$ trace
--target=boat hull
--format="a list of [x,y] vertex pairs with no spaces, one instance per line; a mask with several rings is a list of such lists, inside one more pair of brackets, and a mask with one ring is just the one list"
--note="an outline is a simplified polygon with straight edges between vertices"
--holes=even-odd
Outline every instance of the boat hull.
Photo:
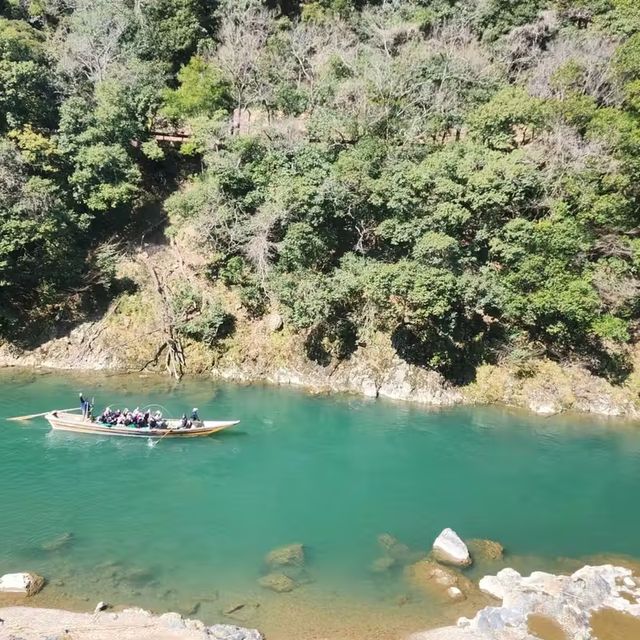
[[236,425],[240,421],[203,421],[201,425],[188,428],[181,428],[179,420],[168,420],[168,429],[140,428],[122,425],[113,426],[85,419],[80,415],[58,411],[53,411],[44,416],[54,430],[97,435],[146,438],[158,439],[163,438],[184,438],[208,436]]

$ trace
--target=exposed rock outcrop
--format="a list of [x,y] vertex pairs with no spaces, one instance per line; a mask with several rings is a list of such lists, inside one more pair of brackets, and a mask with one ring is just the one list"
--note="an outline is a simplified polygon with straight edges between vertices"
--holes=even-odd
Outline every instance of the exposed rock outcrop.
[[434,558],[440,562],[463,567],[471,565],[472,561],[467,546],[457,533],[449,528],[445,528],[438,536],[434,542],[432,548]]
[[[464,389],[465,401],[485,404],[498,403],[522,407],[542,415],[551,415],[570,410],[609,416],[620,416],[637,417],[640,413],[640,406],[634,393],[623,387],[616,386],[578,366],[565,366],[546,360],[538,360],[530,363],[530,370],[526,376],[519,375],[518,369],[511,369],[507,366],[485,365],[478,368],[475,382]],[[636,355],[637,367],[640,366],[640,355]]]
[[28,572],[22,572],[20,573],[6,574],[0,577],[0,593],[16,593],[23,594],[27,596],[32,596],[39,592],[43,587],[45,583],[44,578],[34,573]]
[[597,566],[586,566],[567,576],[536,572],[525,578],[513,569],[504,569],[495,576],[485,576],[480,582],[480,589],[503,603],[499,606],[489,606],[481,610],[471,619],[461,618],[456,627],[414,634],[410,640],[529,640],[533,637],[530,632],[530,622],[532,616],[545,620],[562,631],[568,638],[578,640],[594,640],[595,636],[592,626],[593,616],[607,611],[620,612],[640,619],[640,582],[629,569],[607,565]]
[[261,640],[264,638],[257,629],[250,629],[239,627],[232,625],[219,624],[207,627],[207,632],[210,638],[214,640]]
[[167,613],[160,615],[154,615],[147,611],[135,608],[117,612],[104,612],[99,615],[92,613],[80,613],[51,609],[41,609],[29,607],[9,607],[0,609],[1,628],[0,637],[15,638],[22,640],[41,640],[45,638],[73,638],[73,640],[101,640],[107,638],[121,640],[215,640],[264,640],[259,630],[223,624],[219,624],[207,627],[201,621],[184,618],[176,613]]
[[283,318],[280,314],[276,313],[270,313],[264,320],[265,324],[269,331],[274,332],[278,332],[283,328],[284,324]]

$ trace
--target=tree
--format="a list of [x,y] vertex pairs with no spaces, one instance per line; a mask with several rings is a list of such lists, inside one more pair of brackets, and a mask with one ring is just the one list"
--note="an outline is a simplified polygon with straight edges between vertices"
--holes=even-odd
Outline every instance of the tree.
[[88,222],[85,216],[74,214],[66,205],[63,194],[51,180],[29,175],[28,166],[13,145],[5,139],[0,139],[0,335],[18,336],[26,332],[26,328],[35,325],[51,306],[57,303],[60,287],[71,284],[81,271],[82,259],[74,247],[74,242]]
[[60,63],[61,70],[73,78],[79,74],[94,84],[104,80],[111,65],[122,59],[125,55],[123,40],[132,23],[133,15],[128,6],[121,0],[75,0],[73,11],[64,26],[64,39],[61,46]]
[[548,109],[542,100],[530,96],[520,88],[506,88],[497,93],[490,101],[477,109],[469,119],[472,130],[483,142],[496,149],[511,149],[532,139],[548,122]]
[[138,169],[121,146],[102,143],[97,143],[81,148],[77,153],[75,170],[70,176],[69,181],[73,188],[74,197],[93,211],[103,212],[132,202],[138,193],[141,176]]
[[179,120],[201,116],[214,117],[221,112],[225,113],[229,111],[233,104],[230,93],[232,86],[217,67],[200,56],[193,56],[189,63],[181,68],[177,75],[179,86],[175,89],[167,89],[164,93],[164,99],[163,114],[171,120]]
[[0,18],[0,133],[5,132],[10,128],[18,128],[30,123],[45,127],[53,126],[55,114],[55,101],[50,100],[54,91],[51,80],[52,73],[48,66],[41,34],[22,21]]

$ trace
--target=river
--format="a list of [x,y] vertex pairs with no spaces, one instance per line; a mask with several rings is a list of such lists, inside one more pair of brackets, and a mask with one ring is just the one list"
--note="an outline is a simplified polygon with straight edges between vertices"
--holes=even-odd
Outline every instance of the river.
[[[469,407],[441,410],[347,396],[321,396],[269,386],[237,386],[192,379],[176,383],[165,378],[84,374],[41,373],[7,370],[0,375],[0,573],[33,569],[50,581],[34,603],[91,609],[97,600],[189,613],[208,622],[231,621],[263,628],[270,640],[314,638],[392,638],[473,612],[473,602],[444,606],[411,589],[400,566],[379,575],[370,565],[383,554],[377,537],[390,532],[419,556],[444,527],[452,527],[466,538],[491,538],[501,541],[509,553],[504,563],[528,569],[555,569],[597,554],[640,556],[640,512],[633,501],[640,491],[640,432],[634,425],[579,416],[544,418],[502,408]],[[182,441],[165,439],[153,447],[144,439],[109,438],[51,432],[43,418],[24,423],[6,421],[4,417],[72,406],[81,390],[100,407],[162,405],[166,414],[179,415],[197,406],[204,418],[242,420],[234,430],[209,438]],[[300,588],[288,594],[274,594],[256,584],[265,571],[263,558],[269,550],[295,541],[305,544],[307,560]]]

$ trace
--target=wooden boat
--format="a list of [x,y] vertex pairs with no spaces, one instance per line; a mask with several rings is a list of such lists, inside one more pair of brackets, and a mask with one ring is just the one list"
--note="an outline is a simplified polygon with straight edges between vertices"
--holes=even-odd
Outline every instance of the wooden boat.
[[181,419],[167,419],[167,428],[156,428],[119,425],[111,425],[88,419],[80,415],[65,411],[51,411],[44,416],[54,430],[101,435],[150,438],[197,437],[207,436],[231,427],[239,423],[239,421],[200,421],[190,428],[181,427]]

